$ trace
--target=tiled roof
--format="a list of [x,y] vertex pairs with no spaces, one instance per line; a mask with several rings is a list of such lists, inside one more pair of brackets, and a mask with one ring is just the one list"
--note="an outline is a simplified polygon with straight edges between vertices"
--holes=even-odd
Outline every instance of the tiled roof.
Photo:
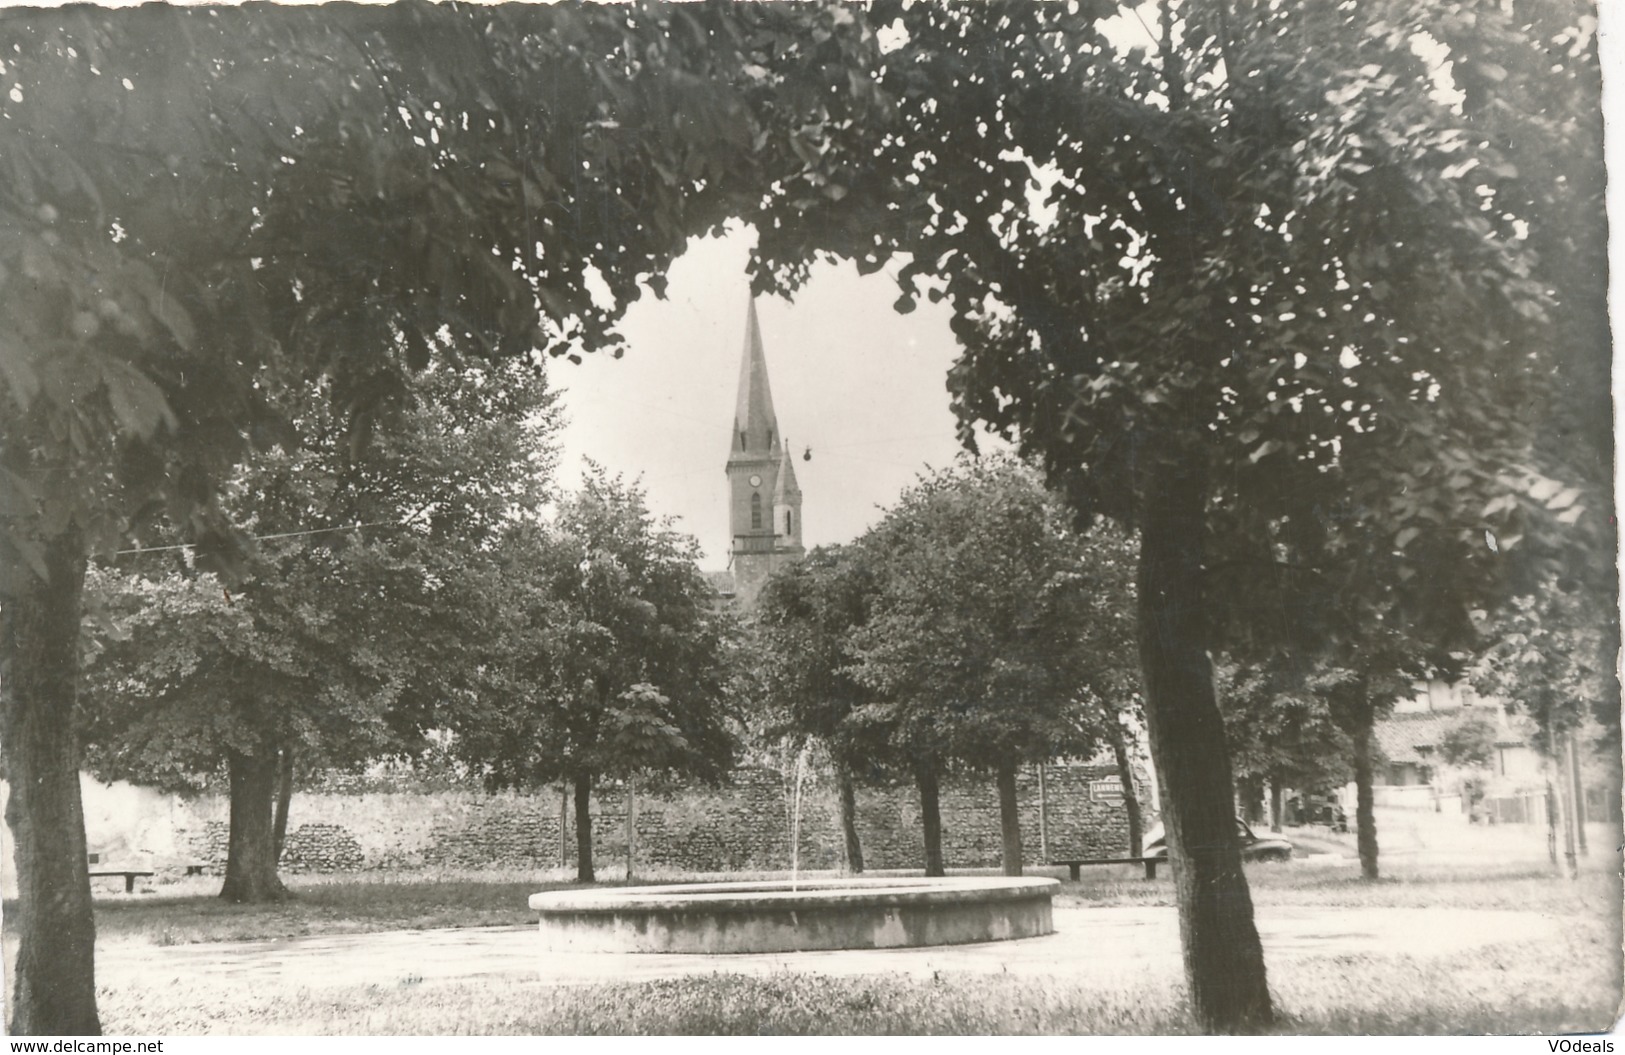
[[[1419,748],[1434,748],[1446,731],[1461,720],[1464,708],[1445,711],[1399,714],[1378,722],[1374,728],[1375,740],[1383,756],[1391,763],[1428,763],[1432,759],[1420,752]],[[1496,727],[1496,747],[1524,747],[1528,741],[1522,729],[1515,725],[1509,728]],[[1486,713],[1484,717],[1494,723],[1494,713]]]
[[1426,761],[1417,748],[1435,746],[1442,735],[1459,718],[1455,712],[1423,712],[1425,713],[1397,715],[1377,723],[1374,729],[1376,742],[1383,756],[1392,764],[1421,763]]

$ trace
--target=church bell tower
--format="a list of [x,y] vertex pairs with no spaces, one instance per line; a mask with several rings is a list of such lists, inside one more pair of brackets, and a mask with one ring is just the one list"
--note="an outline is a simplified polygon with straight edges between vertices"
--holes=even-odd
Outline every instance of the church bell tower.
[[736,406],[726,471],[730,486],[730,516],[732,540],[732,565],[736,598],[748,609],[773,569],[802,557],[801,493],[796,481],[788,448],[779,430],[772,400],[757,314],[752,300],[748,310]]

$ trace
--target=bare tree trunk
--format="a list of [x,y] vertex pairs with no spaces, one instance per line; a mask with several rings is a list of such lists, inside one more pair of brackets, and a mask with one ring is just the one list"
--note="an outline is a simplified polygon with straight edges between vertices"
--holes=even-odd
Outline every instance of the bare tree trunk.
[[10,796],[5,813],[13,838],[18,895],[14,918],[7,921],[18,937],[9,1028],[16,1035],[99,1035],[101,1031],[95,996],[94,963],[95,930],[88,875],[86,839],[79,781],[80,750],[73,718],[77,704],[78,647],[85,566],[83,539],[75,528],[44,543],[48,582],[33,582],[0,605],[0,712]]
[[228,756],[229,796],[229,831],[227,861],[220,897],[225,900],[241,903],[264,903],[285,900],[289,894],[277,873],[278,859],[275,843],[273,817],[279,765],[277,756],[266,749],[250,756],[233,750]]
[[1048,863],[1051,859],[1048,842],[1048,809],[1047,764],[1041,761],[1038,766],[1039,816],[1040,861]]
[[561,783],[561,794],[558,825],[558,865],[562,870],[568,863],[567,845],[566,841],[567,837],[569,810],[569,783]]
[[1232,813],[1233,777],[1203,632],[1203,560],[1207,487],[1204,473],[1186,464],[1159,460],[1159,452],[1148,450],[1139,486],[1141,543],[1137,581],[1137,625],[1150,744],[1163,791],[1162,814],[1174,873],[1186,978],[1194,1017],[1210,1032],[1242,1032],[1260,1029],[1274,1020],[1265,967]]
[[834,763],[838,793],[840,822],[848,871],[853,874],[862,874],[864,870],[864,859],[856,822],[855,785],[850,767],[837,756]]
[[1112,751],[1123,793],[1129,840],[1129,857],[1140,857],[1143,852],[1143,817],[1123,727],[1114,714],[1106,720],[1107,735]]
[[592,820],[589,809],[592,778],[591,773],[579,772],[574,777],[575,809],[577,849],[577,880],[583,883],[594,883]]
[[999,765],[996,772],[996,780],[1000,809],[1003,874],[1007,876],[1021,876],[1023,871],[1023,849],[1019,818],[1019,806],[1017,792],[1017,764],[1013,761],[1006,761]]
[[1564,856],[1568,875],[1572,879],[1578,878],[1575,831],[1575,813],[1572,797],[1572,783],[1564,768],[1563,757],[1560,753],[1557,760],[1558,772],[1558,805],[1564,841]]
[[284,746],[280,756],[273,828],[274,847],[276,856],[279,862],[285,846],[294,775],[294,754],[291,746]]
[[1574,819],[1578,853],[1582,856],[1588,856],[1588,849],[1585,830],[1586,810],[1583,779],[1580,767],[1580,757],[1575,736],[1571,730],[1567,738],[1568,762],[1573,791]]
[[1269,785],[1270,801],[1270,828],[1272,832],[1279,833],[1283,830],[1283,788],[1279,778],[1272,778]]
[[941,839],[940,789],[935,760],[929,760],[916,766],[915,773],[921,808],[925,861],[925,875],[929,877],[945,876]]
[[625,832],[626,846],[626,879],[628,883],[633,882],[635,873],[636,847],[636,795],[634,777],[628,776],[625,783],[626,805]]
[[1545,800],[1547,820],[1547,838],[1548,850],[1551,863],[1554,867],[1558,865],[1557,844],[1557,805],[1551,780],[1547,778],[1545,792]]
[[1354,771],[1356,787],[1356,830],[1357,846],[1363,878],[1370,880],[1379,879],[1378,846],[1374,810],[1372,743],[1373,733],[1373,717],[1368,710],[1363,712],[1352,733],[1354,752]]

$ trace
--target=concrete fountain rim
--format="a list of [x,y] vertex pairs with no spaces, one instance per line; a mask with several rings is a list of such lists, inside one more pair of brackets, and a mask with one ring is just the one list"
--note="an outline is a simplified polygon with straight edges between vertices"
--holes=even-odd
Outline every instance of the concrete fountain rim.
[[529,908],[543,914],[611,914],[633,912],[673,912],[691,910],[711,913],[771,909],[855,908],[864,906],[1013,901],[1050,897],[1060,889],[1059,880],[1046,877],[958,877],[809,878],[796,880],[749,880],[580,889],[542,892],[529,897]]

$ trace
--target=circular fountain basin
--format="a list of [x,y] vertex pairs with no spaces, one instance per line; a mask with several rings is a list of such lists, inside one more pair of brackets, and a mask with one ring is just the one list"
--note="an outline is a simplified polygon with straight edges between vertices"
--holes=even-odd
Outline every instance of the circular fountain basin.
[[1047,935],[1053,932],[1051,900],[1060,883],[1052,878],[952,877],[948,878],[853,878],[731,882],[592,889],[539,893],[529,898],[529,906],[539,913],[543,948],[550,952],[754,953],[808,950],[875,949],[982,942]]

